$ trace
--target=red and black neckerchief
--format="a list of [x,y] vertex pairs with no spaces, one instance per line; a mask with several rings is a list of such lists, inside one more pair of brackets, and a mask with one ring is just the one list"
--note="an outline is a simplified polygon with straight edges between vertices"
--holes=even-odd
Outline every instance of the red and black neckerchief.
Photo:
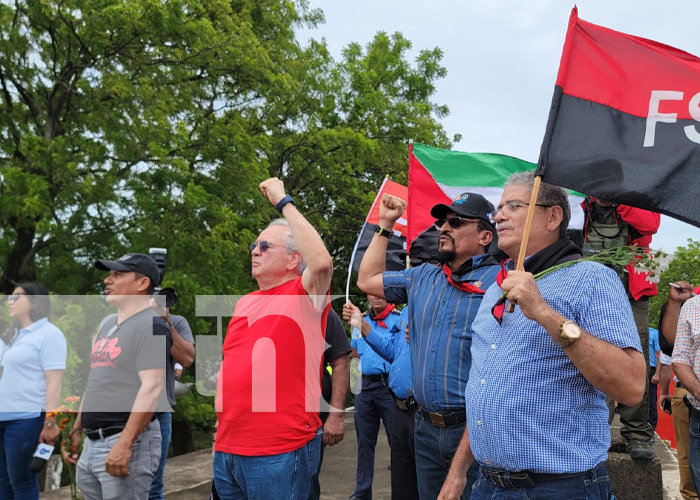
[[388,304],[386,308],[380,313],[376,315],[373,315],[374,313],[373,309],[370,306],[369,315],[370,319],[374,320],[380,326],[384,328],[388,328],[386,324],[383,320],[395,309],[395,304]]
[[[566,236],[553,244],[539,251],[526,260],[524,266],[524,270],[534,275],[560,263],[576,260],[582,257],[581,249]],[[497,321],[501,323],[505,307],[506,298],[499,298],[492,310],[492,314]],[[496,277],[496,282],[500,286],[507,277],[507,271],[504,266],[507,260],[501,261],[501,268]]]
[[451,268],[446,264],[442,264],[442,269],[449,283],[453,286],[467,293],[484,294],[485,290],[481,289],[479,284],[478,286],[467,281],[461,281],[453,277],[457,276],[461,276],[481,267],[496,265],[497,263],[496,259],[491,255],[487,255],[479,261],[477,266],[474,268],[474,260],[471,258],[462,264],[458,269],[453,272]]

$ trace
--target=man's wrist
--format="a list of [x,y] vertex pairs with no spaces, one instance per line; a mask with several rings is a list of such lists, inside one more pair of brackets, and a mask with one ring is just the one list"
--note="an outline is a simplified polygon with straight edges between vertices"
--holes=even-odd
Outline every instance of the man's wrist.
[[383,229],[394,232],[393,231],[393,229],[396,222],[395,220],[389,220],[381,218],[380,217],[379,224]]
[[280,212],[282,212],[283,208],[288,204],[295,206],[295,202],[289,194],[286,194],[285,196],[278,201],[275,205],[276,209]]

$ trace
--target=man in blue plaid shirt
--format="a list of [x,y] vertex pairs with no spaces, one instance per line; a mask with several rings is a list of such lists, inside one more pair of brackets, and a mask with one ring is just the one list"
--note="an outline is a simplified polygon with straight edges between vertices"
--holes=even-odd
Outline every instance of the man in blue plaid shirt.
[[[472,500],[523,498],[547,500],[580,498],[602,500],[613,499],[605,465],[610,439],[605,394],[627,405],[637,404],[644,395],[646,366],[631,310],[622,284],[614,271],[596,263],[582,262],[559,269],[536,281],[533,275],[557,265],[573,261],[580,257],[580,251],[565,235],[570,215],[566,191],[543,182],[539,192],[526,253],[525,271],[513,271],[522,240],[534,179],[533,172],[513,174],[507,181],[500,204],[492,216],[497,225],[499,247],[510,257],[493,286],[488,289],[473,323],[472,365],[466,389],[467,428],[438,499],[457,499],[465,488],[464,472],[475,459],[480,465],[480,473],[471,495]],[[510,304],[517,306],[513,313],[503,313]],[[507,300],[500,299],[504,291]]]

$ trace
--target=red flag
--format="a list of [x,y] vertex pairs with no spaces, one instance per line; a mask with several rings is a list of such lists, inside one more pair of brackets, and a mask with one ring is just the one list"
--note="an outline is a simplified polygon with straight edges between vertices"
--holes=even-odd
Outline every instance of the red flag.
[[696,185],[700,167],[700,59],[678,49],[650,40],[622,33],[580,20],[574,7],[571,15],[537,173],[544,181],[566,187],[604,199],[666,214],[700,227],[700,199],[697,195]]

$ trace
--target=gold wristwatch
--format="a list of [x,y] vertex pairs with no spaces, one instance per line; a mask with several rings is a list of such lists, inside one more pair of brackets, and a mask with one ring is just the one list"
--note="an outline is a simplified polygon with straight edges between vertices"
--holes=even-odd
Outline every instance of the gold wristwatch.
[[581,328],[574,321],[568,320],[561,325],[559,338],[555,341],[560,347],[564,348],[574,343],[580,338],[581,334]]

